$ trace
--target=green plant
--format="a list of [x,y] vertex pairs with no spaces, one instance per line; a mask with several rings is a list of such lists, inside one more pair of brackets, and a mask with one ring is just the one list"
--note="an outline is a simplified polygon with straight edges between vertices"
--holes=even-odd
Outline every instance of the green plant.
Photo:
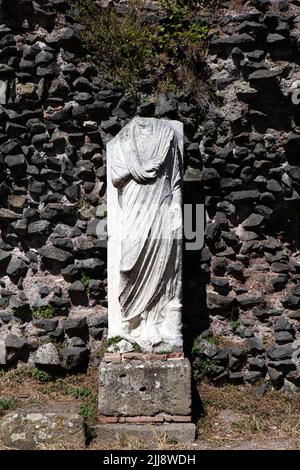
[[5,397],[5,398],[0,399],[0,416],[6,411],[15,407],[15,403],[13,399],[9,397]]
[[234,320],[232,318],[229,322],[229,324],[233,332],[235,333],[241,325],[241,321],[238,319]]
[[[199,43],[206,38],[209,29],[207,25],[200,20],[194,19],[190,15],[201,8],[198,6],[193,6],[192,3],[184,4],[176,0],[162,0],[160,2],[166,16],[165,17],[163,25],[159,27],[157,32],[153,39],[154,43],[157,41],[157,45],[159,49],[172,51],[174,53],[179,52],[183,47],[187,47],[191,44]],[[201,7],[203,10],[204,6]]]
[[46,318],[50,319],[54,317],[56,312],[54,307],[50,305],[47,306],[39,307],[33,309],[32,311],[33,317],[37,319]]
[[177,440],[176,436],[171,436],[167,439],[167,443],[171,445],[177,445],[178,443],[178,438]]
[[263,344],[266,345],[267,345],[269,341],[269,337],[267,335],[263,335],[262,340]]
[[101,68],[109,78],[117,84],[118,80],[129,92],[134,93],[138,91],[140,78],[151,77],[159,83],[164,85],[170,89],[185,88],[186,82],[181,72],[186,67],[188,71],[190,91],[197,90],[197,83],[201,81],[201,57],[205,56],[206,40],[209,29],[202,14],[207,9],[217,8],[218,0],[203,0],[198,2],[175,0],[160,0],[160,11],[153,21],[145,21],[145,0],[129,0],[127,7],[126,14],[117,14],[113,8],[106,8],[101,6],[93,0],[72,0],[74,16],[85,27],[81,35],[84,59],[88,60]]
[[202,40],[205,39],[209,31],[209,29],[207,25],[203,25],[202,23],[192,23],[186,31],[180,34],[180,37],[189,42],[193,44],[197,43],[197,42]]
[[222,336],[221,335],[217,335],[215,336],[209,337],[207,338],[207,342],[208,342],[215,345],[216,346],[220,346],[222,340]]
[[203,375],[205,375],[211,372],[214,362],[211,358],[207,357],[203,359],[201,363],[201,371]]
[[80,280],[83,285],[86,292],[88,292],[89,288],[88,289],[90,278],[87,274],[83,273]]
[[199,345],[201,340],[205,339],[207,342],[216,346],[220,346],[223,338],[222,335],[218,335],[212,336],[205,338],[203,338],[201,334],[194,339],[192,348],[191,353],[191,354],[194,359],[197,355],[199,351]]
[[142,352],[142,350],[139,344],[137,343],[133,343],[132,348],[133,346],[133,351],[136,352]]
[[113,346],[115,345],[123,339],[121,336],[114,336],[116,337],[111,337],[106,340],[106,348],[110,348],[108,347]]
[[44,371],[37,368],[34,368],[32,371],[32,377],[38,381],[44,383],[52,382],[54,379],[55,378],[48,373]]
[[75,398],[81,399],[84,398],[90,397],[92,393],[92,391],[89,387],[83,386],[85,387],[71,387],[68,389],[68,393]]
[[78,18],[86,27],[82,34],[82,38],[87,58],[103,68],[112,76],[117,75],[127,87],[136,82],[141,73],[145,63],[145,58],[150,57],[153,53],[150,36],[151,34],[148,28],[144,27],[140,11],[141,2],[130,2],[128,14],[120,16],[112,9],[106,9],[101,7],[93,0],[74,0],[73,2],[78,12]]
[[196,380],[200,380],[205,376],[209,376],[213,369],[214,364],[215,366],[214,360],[208,357],[204,357],[201,361],[200,364],[194,364],[193,369],[193,375],[195,379]]
[[236,420],[238,421],[233,421],[231,424],[232,427],[238,430],[242,429],[245,424],[243,421],[244,420]]
[[89,208],[90,206],[90,204],[85,195],[81,194],[80,195],[77,199],[75,203],[75,205],[78,212],[81,209]]
[[197,435],[201,433],[205,424],[205,417],[206,413],[204,414],[197,419],[196,424],[196,433]]
[[80,407],[80,413],[84,418],[87,422],[93,422],[95,419],[95,412],[94,408],[91,404],[87,402],[88,403],[82,403]]
[[94,404],[90,402],[85,402],[81,404],[80,409],[80,413],[83,417],[85,421],[86,429],[86,441],[89,442],[94,438],[96,433],[95,432],[94,424],[96,420],[96,413]]

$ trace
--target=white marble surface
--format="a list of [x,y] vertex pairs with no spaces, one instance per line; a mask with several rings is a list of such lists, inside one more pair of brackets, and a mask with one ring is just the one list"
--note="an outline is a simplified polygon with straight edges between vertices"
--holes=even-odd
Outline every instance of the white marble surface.
[[183,144],[183,123],[175,121],[135,117],[107,146],[108,242],[108,291],[109,337],[121,336],[131,342],[137,342],[143,351],[182,350],[182,315],[181,292],[182,246],[182,166]]

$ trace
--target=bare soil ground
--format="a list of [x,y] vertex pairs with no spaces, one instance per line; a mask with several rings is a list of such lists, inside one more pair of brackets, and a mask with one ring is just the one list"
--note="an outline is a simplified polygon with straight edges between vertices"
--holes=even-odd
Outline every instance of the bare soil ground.
[[[256,394],[256,387],[226,385],[219,387],[214,386],[206,382],[202,382],[198,389],[202,404],[202,411],[196,421],[198,436],[196,442],[183,446],[168,443],[165,439],[157,439],[152,449],[230,450],[291,449],[300,449],[300,398],[272,390],[267,391],[265,395],[259,398]],[[91,430],[98,420],[97,402],[97,393],[98,387],[97,368],[90,368],[87,374],[80,374],[66,377],[47,382],[47,377],[32,375],[32,368],[22,366],[15,370],[0,373],[0,413],[2,400],[6,400],[10,409],[34,402],[40,402],[75,401],[80,404],[81,410]],[[144,442],[124,439],[111,446],[112,450],[122,449],[133,450],[149,448]],[[101,449],[92,442],[88,449]]]

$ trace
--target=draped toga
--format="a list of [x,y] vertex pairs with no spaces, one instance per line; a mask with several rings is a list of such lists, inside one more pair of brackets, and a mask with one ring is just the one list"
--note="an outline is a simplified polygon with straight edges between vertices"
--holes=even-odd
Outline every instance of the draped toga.
[[122,217],[121,223],[122,229],[119,296],[122,320],[137,324],[142,318],[156,325],[161,323],[170,310],[181,310],[181,247],[182,229],[181,200],[182,162],[175,131],[164,120],[136,118],[120,132],[115,143],[111,166],[111,176],[113,185],[117,188]]

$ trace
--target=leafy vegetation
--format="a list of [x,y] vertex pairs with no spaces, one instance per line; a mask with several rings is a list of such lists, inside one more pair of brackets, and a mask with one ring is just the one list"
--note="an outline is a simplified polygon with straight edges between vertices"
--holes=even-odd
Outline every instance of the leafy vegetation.
[[178,443],[178,438],[177,440],[176,436],[171,436],[167,439],[167,443],[171,445],[177,445]]
[[89,202],[84,194],[81,194],[77,199],[75,205],[76,210],[79,211],[82,209],[86,209],[90,207],[90,203]]
[[229,321],[229,325],[231,328],[234,334],[236,332],[241,325],[241,321],[239,319],[233,320],[233,319]]
[[107,339],[106,344],[106,348],[110,348],[108,347],[113,346],[115,345],[123,339],[121,336],[114,336],[116,337],[111,337]]
[[81,387],[77,387],[73,386],[69,388],[69,394],[75,398],[86,398],[91,396],[92,392],[91,388],[86,386]]
[[80,407],[80,414],[88,421],[93,420],[94,418],[94,412],[93,407],[89,404],[91,403],[83,403]]
[[80,409],[80,413],[83,417],[85,419],[86,427],[86,432],[87,442],[89,442],[94,436],[95,438],[95,430],[94,426],[96,419],[96,412],[95,405],[89,402],[85,402],[81,404]]
[[215,364],[214,360],[208,357],[204,357],[201,361],[200,364],[194,364],[193,369],[193,375],[195,379],[195,380],[199,381],[200,380],[205,376],[207,376],[211,374],[213,367]]
[[0,399],[0,416],[6,411],[14,408],[15,407],[15,403],[13,399],[9,397],[5,397],[5,398]]
[[140,78],[153,78],[156,82],[156,86],[171,89],[175,87],[184,88],[189,87],[195,91],[200,82],[202,62],[206,49],[206,40],[209,30],[203,14],[207,9],[211,10],[217,8],[219,0],[184,1],[178,0],[160,0],[158,13],[150,18],[145,9],[145,0],[129,0],[127,12],[123,15],[117,14],[114,9],[101,7],[93,0],[72,0],[74,13],[77,20],[85,26],[82,36],[82,42],[86,59],[98,66],[111,78],[120,81],[128,91],[137,91]]
[[33,317],[37,319],[46,318],[50,319],[54,317],[55,315],[55,309],[53,306],[49,305],[48,306],[38,307],[39,308],[34,308],[32,312],[33,313]]
[[220,346],[222,342],[223,338],[221,335],[214,335],[216,336],[208,337],[207,340],[208,342],[215,345],[216,346]]
[[32,377],[38,381],[44,383],[52,382],[54,380],[53,376],[46,372],[37,368],[34,368],[32,371]]
[[138,343],[134,343],[133,346],[133,351],[136,352],[142,352],[140,345]]
[[89,289],[89,284],[90,278],[87,274],[83,273],[80,280],[83,285],[86,292],[88,293]]

